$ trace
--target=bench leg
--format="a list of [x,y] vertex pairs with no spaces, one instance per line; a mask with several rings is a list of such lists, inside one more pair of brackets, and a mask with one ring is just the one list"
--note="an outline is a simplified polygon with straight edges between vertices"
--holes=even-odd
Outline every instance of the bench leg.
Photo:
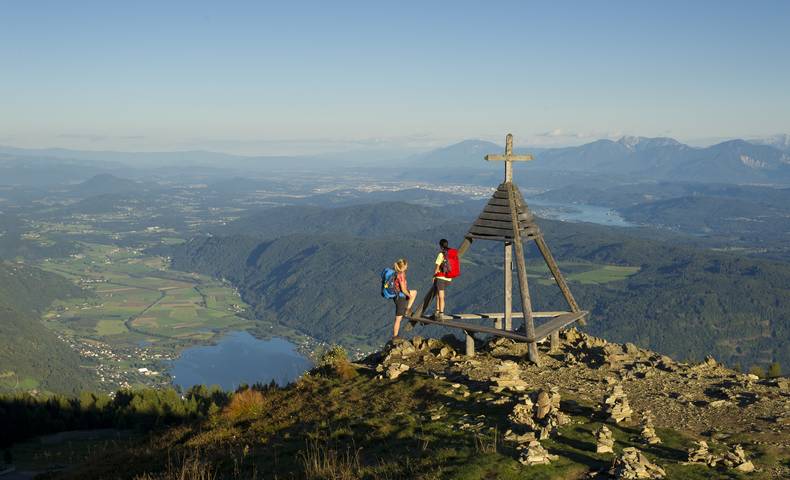
[[553,353],[558,352],[561,346],[561,342],[559,334],[559,330],[556,330],[551,333],[550,338],[550,351]]
[[475,352],[474,337],[470,332],[465,331],[466,351],[466,356],[471,358],[475,356]]
[[500,318],[498,318],[494,320],[494,328],[501,330],[502,328],[502,319]]

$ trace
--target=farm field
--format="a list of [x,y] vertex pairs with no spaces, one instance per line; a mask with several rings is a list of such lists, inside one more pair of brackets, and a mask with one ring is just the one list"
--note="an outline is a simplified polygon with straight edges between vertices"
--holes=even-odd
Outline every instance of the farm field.
[[42,268],[66,276],[90,292],[91,297],[56,303],[44,317],[48,324],[61,331],[110,343],[149,344],[177,341],[199,341],[209,339],[218,333],[231,328],[242,329],[250,325],[250,321],[237,315],[245,309],[240,299],[231,288],[206,276],[169,271],[163,258],[145,255],[133,249],[88,243],[81,254],[67,258],[43,262]]
[[[572,283],[575,282],[583,284],[604,284],[624,280],[630,276],[636,274],[641,268],[634,266],[623,266],[575,262],[560,262],[559,267],[567,281]],[[553,279],[546,265],[542,263],[538,264],[528,264],[527,268],[529,275],[536,276],[538,284],[549,285],[554,283]]]

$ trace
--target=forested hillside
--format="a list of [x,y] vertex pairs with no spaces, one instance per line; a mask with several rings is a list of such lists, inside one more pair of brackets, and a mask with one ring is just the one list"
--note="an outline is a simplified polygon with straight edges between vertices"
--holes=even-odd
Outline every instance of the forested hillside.
[[[732,365],[766,364],[775,361],[790,365],[787,341],[790,325],[790,307],[787,303],[790,265],[750,259],[644,238],[644,232],[631,237],[626,230],[541,220],[548,242],[567,273],[580,304],[594,312],[587,330],[615,341],[631,341],[679,358],[702,358],[709,353]],[[411,234],[377,239],[313,235],[293,235],[273,240],[262,240],[247,236],[196,238],[173,251],[173,267],[227,278],[240,288],[244,300],[253,306],[255,317],[277,321],[328,341],[339,341],[349,345],[376,345],[386,340],[391,330],[392,305],[379,296],[379,272],[399,256],[410,259],[409,284],[422,292],[430,285],[431,263],[439,234],[459,241],[468,225],[461,223]],[[500,252],[496,243],[477,243],[464,259],[463,273],[450,289],[448,304],[450,311],[489,311],[502,308]],[[560,296],[550,283],[535,251],[531,248],[533,300],[537,309],[561,307]],[[607,277],[610,271],[621,272]]]
[[40,311],[45,308],[56,298],[64,298],[81,294],[80,290],[71,283],[55,275],[21,264],[0,262],[0,391],[33,390],[60,392],[78,392],[81,388],[94,387],[91,375],[80,367],[81,360],[77,353],[45,327],[39,319]]

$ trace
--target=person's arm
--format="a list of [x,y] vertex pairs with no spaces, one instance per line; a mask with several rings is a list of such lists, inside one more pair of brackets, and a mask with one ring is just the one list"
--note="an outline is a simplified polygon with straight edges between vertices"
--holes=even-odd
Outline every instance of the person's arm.
[[436,260],[435,264],[435,268],[434,275],[435,275],[440,272],[442,261],[443,263],[442,253],[439,253]]
[[405,273],[402,278],[401,290],[407,298],[411,298],[410,294],[410,290],[408,288],[407,281]]

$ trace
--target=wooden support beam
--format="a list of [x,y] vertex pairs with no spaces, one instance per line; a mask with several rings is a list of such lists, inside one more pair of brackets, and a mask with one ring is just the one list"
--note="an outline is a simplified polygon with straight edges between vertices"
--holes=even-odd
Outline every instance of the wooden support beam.
[[474,338],[473,334],[469,331],[465,331],[465,338],[466,356],[471,358],[475,356],[475,349]]
[[554,353],[558,352],[561,346],[561,342],[559,334],[559,330],[554,330],[556,331],[551,332],[550,339],[550,352]]
[[512,330],[512,243],[506,242],[504,246],[504,329],[510,331]]
[[[513,231],[513,240],[517,265],[520,293],[525,320],[526,332],[526,336],[530,339],[528,347],[528,359],[537,365],[541,365],[535,340],[535,334],[534,323],[532,315],[531,301],[528,287],[526,267],[524,256],[523,246],[519,229],[515,228]],[[514,225],[518,225],[515,191],[512,182],[507,182],[507,186],[511,211],[512,221]]]
[[496,330],[501,330],[503,327],[503,320],[500,318],[495,318],[494,321],[494,328],[498,329]]
[[[536,236],[534,239],[538,248],[553,276],[572,312],[578,312],[580,309],[571,292],[564,277],[560,271],[557,263],[554,258],[543,237],[542,234]],[[582,326],[586,324],[585,318],[581,318],[579,322]]]
[[554,332],[566,327],[571,324],[585,318],[590,313],[586,311],[580,311],[568,313],[555,317],[548,321],[539,325],[535,329],[535,338],[538,340],[548,337]]

